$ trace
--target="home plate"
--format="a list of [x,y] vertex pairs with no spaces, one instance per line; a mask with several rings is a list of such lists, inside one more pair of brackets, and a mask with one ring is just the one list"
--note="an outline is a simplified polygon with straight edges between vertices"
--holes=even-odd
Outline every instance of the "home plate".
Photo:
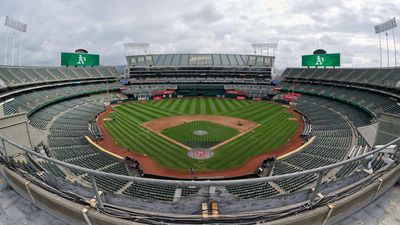
[[207,159],[211,158],[214,154],[214,152],[210,150],[204,149],[194,149],[187,152],[188,156],[194,159],[203,160],[203,159]]

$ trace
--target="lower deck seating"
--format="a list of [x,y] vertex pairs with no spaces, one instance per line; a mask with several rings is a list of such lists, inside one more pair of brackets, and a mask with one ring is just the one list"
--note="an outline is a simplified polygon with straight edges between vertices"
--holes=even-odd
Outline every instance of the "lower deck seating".
[[225,186],[226,190],[234,195],[238,196],[239,198],[246,199],[254,199],[267,198],[278,194],[279,192],[272,187],[269,183],[263,182],[259,182],[261,183],[244,184],[238,185],[231,185]]
[[133,183],[122,194],[126,195],[139,198],[150,199],[154,199],[164,201],[172,201],[175,193],[176,187],[172,185],[160,185],[140,183]]
[[[297,99],[297,103],[296,110],[307,116],[311,122],[313,129],[314,142],[299,152],[283,159],[277,163],[274,169],[274,175],[278,175],[316,168],[334,163],[345,159],[352,146],[353,138],[364,139],[359,135],[353,137],[353,133],[358,131],[354,127],[367,125],[371,123],[369,115],[362,111],[345,103],[337,102],[321,97],[303,95]],[[309,175],[278,181],[275,183],[284,190],[290,192],[297,190],[309,184],[316,179],[316,175]]]
[[[108,85],[105,83],[99,83],[97,84],[84,84],[43,89],[25,92],[15,97],[10,99],[3,104],[3,110],[6,115],[10,115],[19,112],[29,112],[35,109],[55,101],[60,100],[80,94],[96,92],[105,91],[109,89],[113,90],[119,87],[118,83],[112,83]],[[45,115],[39,113],[32,117],[39,125],[38,127],[43,129],[47,120]]]

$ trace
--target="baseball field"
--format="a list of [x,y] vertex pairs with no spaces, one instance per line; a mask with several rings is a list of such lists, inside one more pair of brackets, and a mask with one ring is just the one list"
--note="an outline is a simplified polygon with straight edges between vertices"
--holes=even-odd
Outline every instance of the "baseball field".
[[[235,168],[242,166],[251,158],[264,153],[270,152],[281,147],[287,143],[295,133],[299,125],[294,115],[289,112],[287,108],[280,105],[262,101],[242,100],[219,98],[202,98],[180,98],[144,101],[135,101],[113,107],[114,111],[108,114],[103,121],[103,125],[116,144],[130,151],[144,154],[152,158],[160,167],[181,170],[192,168],[197,171],[211,171]],[[199,147],[208,148],[215,153],[212,158],[201,160],[189,158],[187,152]]]

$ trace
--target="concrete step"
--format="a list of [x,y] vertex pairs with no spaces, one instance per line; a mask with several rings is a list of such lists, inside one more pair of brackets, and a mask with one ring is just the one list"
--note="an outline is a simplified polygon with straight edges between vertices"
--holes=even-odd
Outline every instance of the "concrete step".
[[3,177],[2,178],[0,174],[0,191],[3,191],[6,187],[7,189],[8,184],[7,183]]

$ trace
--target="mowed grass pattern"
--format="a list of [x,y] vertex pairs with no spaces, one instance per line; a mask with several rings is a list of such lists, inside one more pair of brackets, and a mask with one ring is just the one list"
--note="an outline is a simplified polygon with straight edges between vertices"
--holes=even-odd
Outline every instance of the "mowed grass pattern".
[[[234,136],[239,134],[239,131],[233,128],[217,124],[212,122],[206,121],[194,121],[183,124],[165,129],[164,129],[162,133],[167,136],[177,141],[187,145],[193,148],[209,148],[230,138]],[[200,131],[198,130],[208,132],[203,135],[196,135],[194,131]]]
[[[104,122],[105,127],[117,144],[133,151],[146,154],[151,157],[162,167],[186,170],[190,168],[203,171],[220,170],[239,167],[245,164],[247,160],[257,155],[269,152],[282,146],[293,136],[298,127],[298,122],[287,119],[295,116],[287,112],[287,108],[266,102],[258,102],[250,100],[241,100],[217,98],[179,98],[175,99],[168,99],[153,101],[136,101],[115,107],[115,111],[109,115],[114,121]],[[195,160],[188,157],[185,149],[168,141],[156,134],[148,131],[140,125],[143,123],[157,118],[191,114],[208,114],[223,115],[245,119],[256,122],[261,125],[252,131],[214,150],[215,154],[212,158],[205,160]]]

